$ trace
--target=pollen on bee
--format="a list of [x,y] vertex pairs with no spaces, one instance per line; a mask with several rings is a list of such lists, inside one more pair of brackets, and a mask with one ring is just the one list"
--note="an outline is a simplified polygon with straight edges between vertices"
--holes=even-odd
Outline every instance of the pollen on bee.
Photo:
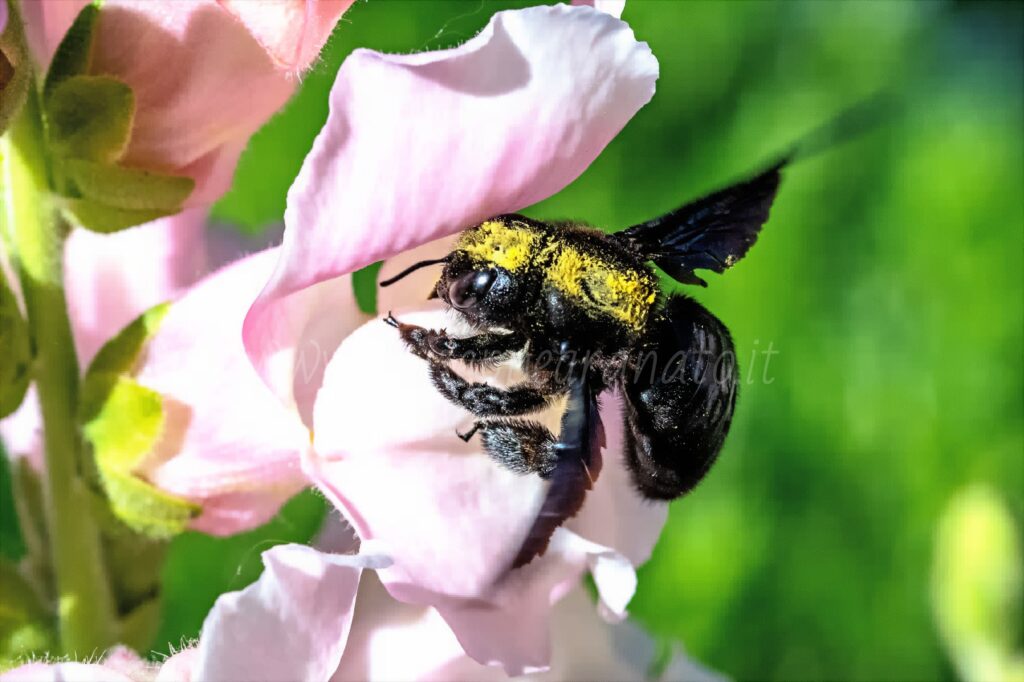
[[547,273],[547,279],[560,290],[577,300],[580,304],[597,312],[617,319],[635,329],[640,329],[643,325],[648,311],[656,298],[656,285],[647,273],[629,270],[596,255],[578,249],[563,247],[552,262]]
[[465,233],[459,247],[473,257],[513,272],[529,266],[540,238],[536,232],[521,224],[507,225],[500,221],[493,220],[482,223],[478,228]]

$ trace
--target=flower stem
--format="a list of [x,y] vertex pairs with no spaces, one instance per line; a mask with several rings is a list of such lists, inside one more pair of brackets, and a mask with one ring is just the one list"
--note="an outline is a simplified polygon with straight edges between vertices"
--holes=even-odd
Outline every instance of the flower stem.
[[50,543],[58,597],[57,610],[63,654],[79,659],[99,653],[114,643],[116,625],[110,583],[106,572],[99,529],[91,511],[90,494],[80,476],[82,445],[76,417],[79,374],[63,286],[62,260],[66,226],[58,216],[48,191],[46,160],[38,94],[32,87],[21,111],[14,120],[3,141],[4,201],[4,225],[13,244],[35,350],[33,374],[39,397],[45,433],[46,467],[44,489]]

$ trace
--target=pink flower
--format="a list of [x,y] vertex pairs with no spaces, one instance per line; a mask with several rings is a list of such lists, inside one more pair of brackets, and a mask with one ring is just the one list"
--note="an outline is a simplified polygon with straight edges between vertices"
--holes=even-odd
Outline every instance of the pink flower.
[[[65,281],[73,334],[80,365],[85,368],[102,344],[148,308],[176,297],[208,271],[204,231],[205,211],[195,209],[139,227],[110,235],[101,235],[75,229],[69,237],[64,254]],[[27,456],[35,468],[41,469],[43,460],[42,422],[35,390],[31,386],[19,409],[0,422],[0,433],[7,449],[13,456]]]
[[626,4],[625,0],[572,0],[573,5],[589,6],[616,17],[621,18],[623,12]]
[[[107,235],[75,229],[66,243],[64,269],[69,311],[78,358],[84,371],[100,347],[141,313],[159,303],[178,299],[205,275],[244,254],[265,247],[267,238],[247,239],[230,230],[207,229],[204,210],[194,209],[141,226]],[[193,523],[201,529],[211,524],[223,534],[253,527],[269,519],[284,500],[305,486],[298,473],[298,448],[290,451],[288,468],[292,476],[275,480],[268,490],[261,489],[255,476],[243,491],[234,486],[228,493],[221,479],[240,475],[225,462],[223,477],[207,479],[205,488],[189,487],[190,500],[204,504],[208,512]],[[34,389],[30,391],[17,411],[0,422],[0,435],[12,456],[26,457],[37,471],[43,468],[42,422]],[[183,420],[197,425],[193,433],[201,432],[202,420],[188,419],[189,409],[169,391],[166,409],[178,422],[171,421],[161,452],[165,454],[184,430]],[[166,470],[155,453],[138,470],[138,475],[167,482],[167,490],[176,490],[176,473],[182,463]],[[237,328],[226,331],[225,346],[233,341],[239,372],[256,377],[240,348],[239,331],[245,304],[235,302]],[[293,432],[300,442],[309,438],[301,428]],[[193,293],[185,310],[193,309],[198,298]],[[276,399],[271,404],[275,417],[282,413]],[[199,480],[207,474],[201,466],[193,470]],[[253,381],[258,391],[269,395],[262,383]],[[220,377],[227,366],[219,365],[216,375]],[[204,370],[195,365],[197,376],[204,376]],[[173,325],[180,312],[168,316]],[[203,452],[224,453],[211,447]],[[250,298],[258,288],[259,282],[251,289]],[[269,239],[277,239],[272,230]]]
[[260,525],[272,517],[283,502],[309,484],[300,469],[300,454],[309,447],[310,434],[302,414],[311,414],[313,393],[309,389],[323,371],[322,354],[329,355],[346,334],[365,319],[356,306],[349,277],[321,283],[298,297],[288,316],[277,319],[280,330],[296,338],[296,352],[307,354],[308,369],[297,366],[286,407],[262,382],[247,359],[240,338],[246,302],[254,298],[271,271],[278,256],[274,248],[235,262],[199,283],[173,305],[146,349],[145,358],[136,371],[136,381],[162,395],[166,421],[163,436],[135,473],[166,491],[201,504],[203,512],[192,527],[215,534],[230,534]]
[[46,663],[42,662],[30,663],[0,674],[0,681],[5,682],[189,682],[200,679],[192,676],[195,660],[195,650],[185,650],[157,666],[142,659],[132,650],[122,647],[115,647],[96,663],[66,662]]
[[[109,0],[98,13],[87,75],[112,77],[130,86],[134,95],[134,118],[127,146],[116,159],[121,166],[192,178],[196,184],[185,206],[209,205],[228,189],[239,156],[251,135],[291,96],[299,73],[311,66],[339,17],[355,0],[296,0],[250,1],[180,0],[164,3],[145,0]],[[80,10],[88,4],[85,0],[29,0],[23,3],[26,33],[33,52],[44,67],[49,64],[58,45]]]
[[[276,270],[249,313],[243,329],[246,347],[262,377],[287,404],[295,404],[296,351],[303,343],[288,323],[308,292],[357,268],[463,229],[491,215],[519,210],[556,192],[580,174],[627,121],[653,95],[658,63],[625,23],[591,8],[560,6],[499,13],[477,37],[453,50],[402,57],[357,50],[342,67],[331,95],[331,113],[290,192],[284,242]],[[378,320],[360,327],[331,354],[312,409],[313,447],[302,454],[305,473],[343,512],[368,547],[394,561],[378,574],[397,600],[436,607],[470,657],[517,674],[547,666],[551,655],[547,631],[550,606],[568,593],[586,569],[593,573],[606,614],[621,619],[635,586],[633,567],[646,559],[665,519],[666,506],[643,503],[633,491],[621,458],[621,427],[613,398],[604,411],[608,438],[605,471],[578,517],[556,532],[547,553],[494,588],[537,513],[546,486],[539,478],[512,474],[481,453],[479,442],[464,444],[453,436],[471,417],[439,396],[429,381],[424,363],[408,353],[392,330]],[[436,328],[446,322],[442,308],[422,303],[429,286],[413,293],[408,284],[402,291],[416,294],[403,302],[390,292],[387,300],[410,322]]]
[[[305,680],[315,682],[444,680],[482,682],[508,679],[502,670],[481,665],[465,654],[455,636],[435,609],[396,602],[372,575],[361,575],[364,568],[380,562],[379,558],[325,554],[306,546],[283,545],[264,552],[265,572],[258,582],[241,591],[222,595],[206,620],[198,646],[177,653],[160,665],[146,664],[131,652],[118,647],[97,663],[29,664],[0,676],[1,682],[26,682],[124,680],[166,682],[188,682],[192,680]],[[609,625],[600,619],[584,590],[577,587],[558,603],[553,612],[554,657],[548,672],[529,676],[533,680],[660,680],[664,682],[719,682],[723,679],[676,652],[660,675],[650,676],[655,657],[654,641],[632,623]]]
[[[278,548],[267,553],[265,579],[243,592],[224,596],[207,623],[198,653],[203,671],[241,660],[237,644],[244,637],[248,662],[266,661],[253,653],[298,652],[260,670],[313,679],[332,674],[344,653],[360,571],[374,568],[390,596],[431,614],[469,659],[516,675],[551,665],[550,619],[587,570],[594,576],[604,616],[621,620],[636,585],[634,567],[647,559],[664,522],[668,508],[639,499],[622,462],[621,425],[614,395],[604,402],[603,417],[607,434],[603,471],[580,513],[554,534],[547,553],[494,586],[536,515],[546,486],[538,477],[513,475],[483,453],[478,439],[466,444],[453,436],[470,418],[433,390],[424,363],[408,353],[392,329],[378,319],[367,322],[354,305],[349,274],[354,268],[394,255],[381,272],[394,272],[414,256],[446,248],[442,238],[492,215],[518,210],[555,193],[580,174],[653,93],[658,63],[625,23],[591,8],[559,6],[498,13],[478,37],[453,50],[398,57],[358,50],[342,66],[331,95],[331,113],[289,194],[284,245],[235,262],[194,286],[173,305],[134,370],[137,383],[160,394],[166,418],[160,440],[134,473],[163,489],[203,505],[195,526],[213,533],[234,532],[265,520],[287,496],[312,481],[339,508],[361,537],[361,555],[331,558],[306,548]],[[410,322],[442,327],[447,315],[438,305],[425,303],[427,272],[381,293],[381,307],[392,307]],[[311,613],[283,607],[289,603],[317,605]],[[279,650],[252,642],[290,642]],[[517,366],[503,368],[513,379]]]
[[627,24],[589,8],[560,5],[497,14],[478,36],[453,50],[411,55],[387,55],[357,49],[342,66],[330,96],[330,114],[289,193],[282,258],[245,322],[245,346],[262,376],[269,379],[267,363],[287,341],[274,332],[274,320],[294,292],[480,222],[487,217],[524,208],[559,191],[582,173],[613,137],[653,95],[658,65],[646,44],[637,42]]
[[[259,581],[242,591],[221,596],[205,623],[191,672],[192,679],[333,680],[386,680],[391,682],[411,680],[480,681],[507,679],[506,671],[486,666],[469,656],[440,613],[432,607],[395,602],[374,575],[361,575],[365,569],[382,562],[378,556],[325,554],[308,547],[285,544],[263,553],[267,569]],[[575,586],[553,609],[552,635],[554,655],[544,674],[529,676],[537,680],[645,680],[654,660],[654,643],[641,631],[630,623],[611,625],[600,619],[584,589]],[[721,678],[689,662],[684,656],[677,656],[659,679],[695,682],[716,682]],[[497,637],[516,635],[512,629],[491,634]]]
[[[545,668],[550,658],[548,611],[588,570],[593,574],[605,615],[620,621],[637,584],[633,568],[647,559],[666,519],[667,505],[647,503],[635,493],[623,460],[620,408],[616,400],[607,400],[602,411],[607,440],[604,468],[580,513],[556,532],[546,554],[513,573],[495,589],[494,582],[507,568],[538,511],[547,485],[537,477],[513,474],[485,456],[478,441],[463,442],[454,436],[472,423],[472,416],[439,396],[427,375],[425,362],[411,355],[391,328],[375,319],[346,338],[328,365],[314,411],[314,443],[303,462],[308,475],[350,521],[367,549],[387,555],[394,564],[377,572],[392,596],[404,602],[432,605],[449,626],[467,654],[479,662],[502,666],[511,675]],[[452,329],[452,318],[436,305],[407,306],[395,309],[409,323]],[[539,415],[550,426],[557,426],[559,407]],[[514,382],[517,367],[511,362],[497,373]],[[467,378],[476,378],[467,367],[458,367]],[[387,265],[384,274],[399,268]]]

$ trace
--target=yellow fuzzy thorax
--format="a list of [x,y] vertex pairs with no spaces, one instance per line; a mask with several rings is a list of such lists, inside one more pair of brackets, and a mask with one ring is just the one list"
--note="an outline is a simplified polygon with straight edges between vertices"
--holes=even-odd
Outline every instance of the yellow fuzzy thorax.
[[635,331],[641,331],[657,295],[657,279],[647,270],[629,269],[569,242],[549,237],[527,223],[512,220],[509,224],[493,219],[463,234],[456,247],[477,261],[489,263],[513,273],[523,272],[531,268],[543,268],[545,282],[565,294],[583,308],[599,315],[609,316],[625,324]]
[[491,263],[510,272],[516,272],[528,267],[541,240],[541,236],[524,223],[513,222],[510,226],[498,221],[492,220],[483,223],[476,228],[464,233],[457,246],[475,260]]
[[545,273],[547,281],[586,308],[611,316],[638,331],[644,326],[649,311],[657,297],[657,283],[648,272],[622,269],[604,259],[571,246],[564,245],[558,252]]

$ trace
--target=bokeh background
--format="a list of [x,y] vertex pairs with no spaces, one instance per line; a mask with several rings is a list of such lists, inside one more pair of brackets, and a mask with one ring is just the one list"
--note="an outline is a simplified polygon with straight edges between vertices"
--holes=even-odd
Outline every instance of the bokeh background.
[[[996,584],[994,602],[1013,592],[1024,500],[1024,368],[1022,364],[1024,217],[1023,4],[1017,3],[630,0],[624,15],[662,63],[657,95],[584,175],[565,191],[526,212],[537,217],[582,219],[611,230],[639,222],[751,172],[838,112],[881,91],[891,96],[872,130],[788,169],[771,221],[748,258],[695,295],[732,328],[745,377],[736,421],[720,462],[699,490],[672,506],[671,519],[651,562],[642,569],[632,615],[663,642],[678,640],[705,664],[739,679],[942,680],[964,675],[939,632],[982,629],[1020,651],[1020,630],[946,576],[961,556],[975,556]],[[214,209],[222,228],[258,232],[282,219],[287,190],[327,113],[327,94],[341,60],[356,46],[399,52],[448,47],[473,35],[497,9],[537,3],[373,0],[353,7],[292,102],[250,142],[231,191]],[[265,528],[226,540],[190,533],[175,539],[165,573],[165,615],[159,641],[176,645],[195,636],[218,593],[241,588],[259,575],[259,553],[276,543],[310,539],[326,510],[322,499],[304,493]],[[1001,542],[956,537],[936,549],[939,522],[954,497],[970,485],[1006,523]],[[363,305],[373,307],[372,270],[357,277]],[[937,623],[935,613],[966,613],[967,625]],[[16,530],[4,527],[4,552],[18,554]],[[0,480],[0,506],[10,501]]]

